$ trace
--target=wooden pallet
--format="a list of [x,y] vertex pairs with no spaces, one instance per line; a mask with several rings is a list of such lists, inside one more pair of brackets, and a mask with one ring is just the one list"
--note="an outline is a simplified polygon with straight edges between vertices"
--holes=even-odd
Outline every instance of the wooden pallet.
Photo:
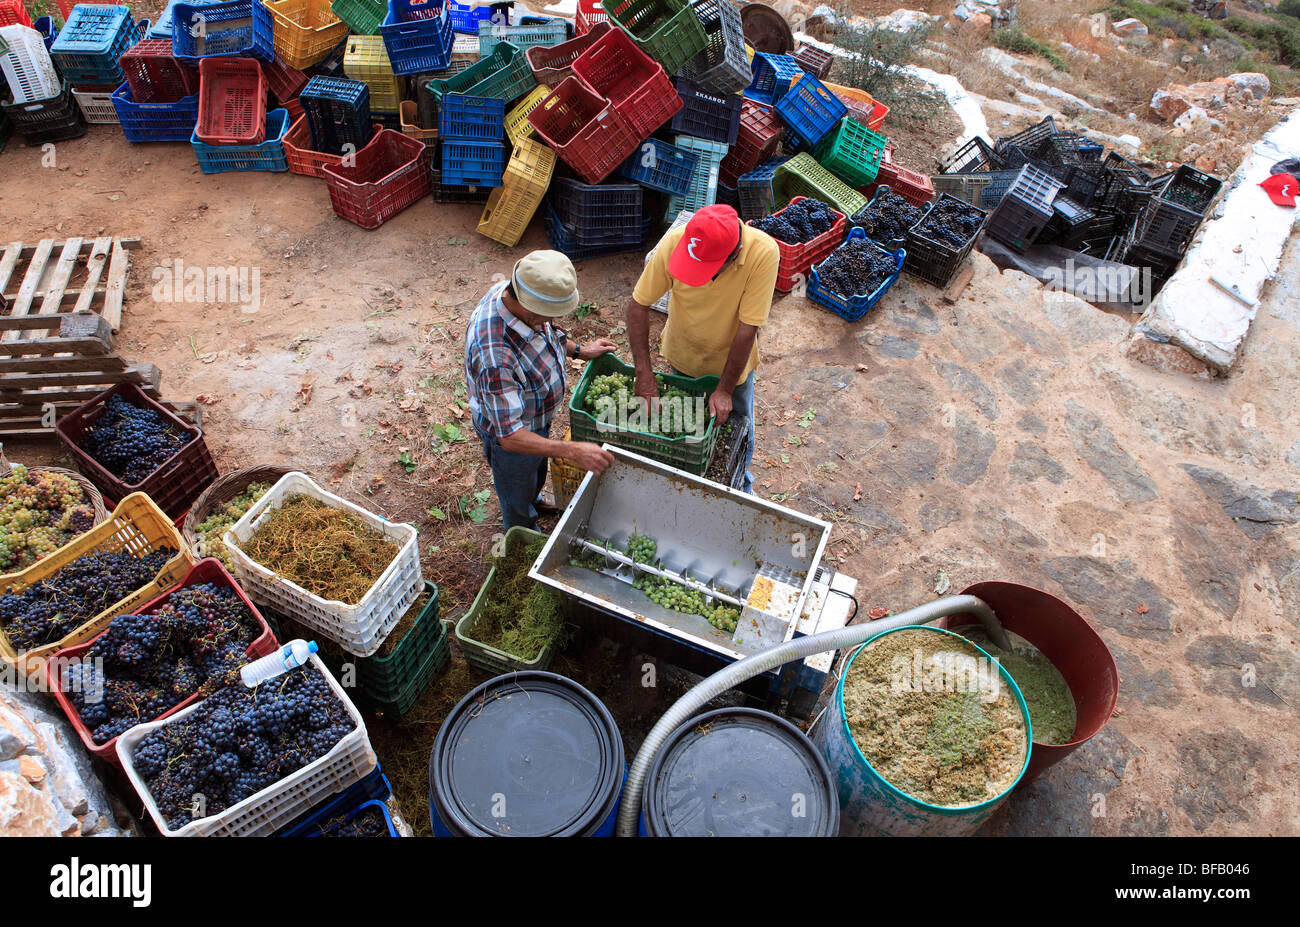
[[[12,242],[0,254],[0,439],[52,436],[53,420],[118,382],[133,382],[157,399],[162,372],[152,364],[130,365],[114,353],[114,336],[120,327],[131,252],[141,247],[139,238],[45,239],[34,245]],[[183,404],[176,409],[194,422],[199,410],[194,403]]]

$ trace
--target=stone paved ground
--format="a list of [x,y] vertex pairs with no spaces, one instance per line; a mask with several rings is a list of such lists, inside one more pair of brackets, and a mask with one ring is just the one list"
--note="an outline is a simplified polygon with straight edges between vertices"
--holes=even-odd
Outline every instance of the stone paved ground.
[[[788,493],[787,504],[836,521],[834,552],[846,573],[859,577],[862,607],[906,608],[933,598],[940,570],[954,592],[985,578],[1027,583],[1063,597],[1093,623],[1113,651],[1122,676],[1119,709],[1106,731],[1019,793],[987,827],[994,834],[1300,834],[1295,792],[1300,666],[1296,645],[1300,592],[1300,407],[1295,398],[1300,379],[1300,311],[1287,298],[1300,276],[1294,242],[1236,373],[1219,381],[1161,372],[1126,357],[1129,317],[1107,314],[1065,294],[1046,293],[1024,274],[999,272],[976,253],[976,279],[954,306],[907,277],[866,322],[850,325],[793,297],[779,302],[764,338],[757,479],[763,495]],[[1256,685],[1242,685],[1247,666],[1254,666]],[[817,421],[799,427],[809,409]]]

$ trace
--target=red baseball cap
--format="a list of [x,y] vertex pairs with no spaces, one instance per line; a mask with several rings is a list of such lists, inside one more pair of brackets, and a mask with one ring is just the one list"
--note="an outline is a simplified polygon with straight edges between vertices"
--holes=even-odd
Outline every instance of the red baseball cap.
[[1281,206],[1295,207],[1298,184],[1297,178],[1289,173],[1277,173],[1260,183],[1274,203]]
[[736,248],[740,239],[740,227],[738,214],[731,206],[719,204],[700,209],[688,222],[683,235],[669,259],[668,270],[671,275],[689,286],[701,286],[710,282]]

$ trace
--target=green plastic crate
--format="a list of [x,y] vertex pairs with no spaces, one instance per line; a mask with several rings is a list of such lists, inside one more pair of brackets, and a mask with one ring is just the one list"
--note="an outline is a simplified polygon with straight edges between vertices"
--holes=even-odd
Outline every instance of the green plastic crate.
[[708,45],[708,37],[700,20],[692,7],[677,0],[602,0],[601,4],[612,20],[647,54],[662,65],[669,76],[674,75]]
[[387,15],[387,0],[333,0],[330,6],[334,15],[347,24],[351,33],[359,35],[379,35],[379,27]]
[[797,155],[782,164],[777,170],[773,182],[776,204],[780,207],[786,206],[791,198],[801,195],[819,199],[849,216],[854,215],[867,205],[869,199],[834,175],[809,154],[805,152]]
[[[629,430],[602,430],[596,418],[583,408],[588,388],[595,377],[613,373],[635,376],[635,369],[619,360],[612,354],[605,354],[588,363],[569,403],[572,440],[609,444],[638,453],[649,458],[695,475],[702,475],[706,470],[718,436],[716,422],[710,417],[703,437],[685,436],[667,437]],[[664,373],[664,382],[690,393],[708,396],[717,388],[719,376],[707,376],[694,379]]]
[[488,97],[502,99],[508,104],[521,97],[537,86],[537,81],[523,52],[509,42],[499,42],[493,49],[491,54],[462,71],[448,78],[429,81],[426,87],[440,103],[444,93],[454,92],[477,97]]
[[450,661],[450,633],[447,626],[451,623],[438,620],[431,623],[438,629],[432,647],[424,658],[424,662],[402,682],[400,688],[390,697],[378,697],[370,690],[363,687],[357,692],[359,703],[378,714],[389,716],[402,716],[410,710]]
[[861,187],[875,183],[887,139],[852,119],[844,118],[834,132],[828,135],[814,151],[814,157],[825,168],[852,185]]
[[[468,663],[475,668],[496,675],[518,670],[545,670],[550,666],[556,648],[553,642],[532,660],[526,660],[474,640],[471,635],[496,578],[496,568],[494,564],[470,608],[455,625],[454,635]],[[507,553],[515,544],[530,542],[544,536],[541,532],[517,526],[509,529],[505,537]]]

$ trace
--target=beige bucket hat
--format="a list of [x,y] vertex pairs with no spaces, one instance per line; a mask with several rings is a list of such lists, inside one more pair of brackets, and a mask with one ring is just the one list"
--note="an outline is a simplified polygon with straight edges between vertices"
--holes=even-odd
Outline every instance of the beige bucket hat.
[[567,256],[557,251],[549,250],[538,250],[530,253],[515,263],[512,275],[513,288],[517,299],[524,308],[540,316],[551,318],[566,316],[574,312],[580,303],[575,268]]

